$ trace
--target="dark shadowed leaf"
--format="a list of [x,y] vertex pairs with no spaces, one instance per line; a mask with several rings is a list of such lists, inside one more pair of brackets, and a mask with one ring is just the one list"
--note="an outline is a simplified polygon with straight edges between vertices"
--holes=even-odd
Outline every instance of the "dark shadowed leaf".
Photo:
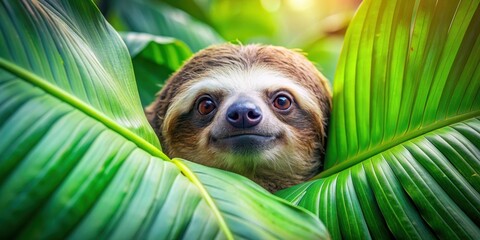
[[224,42],[221,36],[213,30],[210,26],[195,19],[186,13],[179,9],[174,8],[165,3],[159,1],[147,0],[110,0],[111,7],[108,18],[112,24],[117,30],[148,33],[159,36],[173,37],[186,43],[191,49],[194,52],[213,44]]
[[154,101],[155,95],[163,86],[168,77],[180,67],[185,60],[189,58],[192,54],[189,48],[182,42],[178,40],[170,38],[154,36],[146,33],[136,33],[130,32],[121,34],[121,35],[129,50],[131,56],[138,88],[141,101],[144,107],[148,105]]

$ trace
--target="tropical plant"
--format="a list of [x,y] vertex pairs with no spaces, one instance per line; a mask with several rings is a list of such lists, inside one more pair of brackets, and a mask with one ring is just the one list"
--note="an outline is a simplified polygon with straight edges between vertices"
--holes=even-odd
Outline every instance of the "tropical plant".
[[[72,238],[77,239],[106,238],[177,238],[193,236],[200,238],[327,238],[327,233],[321,222],[311,214],[276,197],[241,176],[176,159],[171,160],[160,151],[160,146],[143,113],[128,52],[121,38],[107,23],[91,1],[4,1],[0,8],[0,27],[2,35],[0,43],[0,168],[0,237],[5,238]],[[170,49],[180,56],[185,53],[179,45],[172,46],[167,43],[162,50]],[[131,50],[137,44],[130,43]]]
[[401,238],[479,239],[480,235],[480,130],[480,1],[431,1],[427,0],[399,1],[365,1],[350,24],[334,82],[334,104],[328,142],[325,170],[318,175],[316,180],[278,192],[280,196],[315,213],[326,225],[333,238]]
[[[362,5],[349,27],[334,82],[334,101],[325,168],[314,180],[276,193],[281,197],[312,212],[316,217],[268,193],[241,176],[201,166],[179,159],[170,159],[158,150],[160,146],[143,115],[127,51],[116,32],[108,25],[91,3],[81,1],[5,2],[0,9],[0,28],[3,35],[0,44],[0,209],[0,235],[8,237],[65,237],[82,238],[105,237],[149,237],[176,238],[194,236],[201,238],[326,238],[328,234],[319,219],[324,222],[332,238],[445,238],[478,239],[480,235],[480,117],[480,1],[429,1],[381,1],[367,0]],[[186,42],[149,35],[129,33],[122,36],[130,51],[142,102],[147,104],[163,80],[191,54],[189,48],[199,49],[210,43],[221,41],[214,33],[191,43],[180,36],[192,36],[197,29],[186,23],[178,38]],[[163,4],[152,11],[172,10]],[[162,19],[175,25],[165,14]],[[145,30],[152,34],[173,35]]]

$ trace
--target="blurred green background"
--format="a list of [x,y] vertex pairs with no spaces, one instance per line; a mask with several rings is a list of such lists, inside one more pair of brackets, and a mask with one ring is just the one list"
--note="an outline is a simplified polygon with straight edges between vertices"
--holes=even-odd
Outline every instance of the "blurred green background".
[[301,49],[306,55],[328,79],[332,82],[346,29],[354,13],[361,1],[355,0],[223,0],[98,0],[97,4],[108,20],[118,31],[128,31],[149,33],[155,35],[175,38],[184,42],[195,52],[212,44],[222,42],[229,42],[246,44],[251,43],[258,43],[278,45],[293,49]]

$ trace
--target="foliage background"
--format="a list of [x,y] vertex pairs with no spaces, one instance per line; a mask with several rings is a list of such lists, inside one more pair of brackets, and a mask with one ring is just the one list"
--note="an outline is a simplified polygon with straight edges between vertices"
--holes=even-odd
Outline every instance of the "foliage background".
[[[156,35],[174,37],[186,42],[194,53],[214,42],[221,42],[226,41],[235,43],[239,42],[244,44],[255,43],[278,45],[293,49],[300,49],[330,81],[333,81],[334,74],[343,41],[344,34],[355,11],[361,0],[341,0],[337,1],[321,0],[244,0],[240,1],[222,0],[165,0],[155,1],[160,8],[176,11],[175,18],[185,14],[190,21],[185,21],[183,28],[189,29],[196,34],[202,34],[197,25],[203,25],[215,32],[208,37],[210,41],[200,44],[188,37],[173,30],[157,26],[153,22],[156,17],[150,15],[139,21],[150,9],[145,9],[140,13],[132,13],[133,5],[130,1],[122,1],[106,0],[99,3],[101,9],[115,28],[120,31],[135,31],[152,33]],[[118,17],[127,12],[131,13],[126,16]],[[133,22],[142,22],[137,25]]]

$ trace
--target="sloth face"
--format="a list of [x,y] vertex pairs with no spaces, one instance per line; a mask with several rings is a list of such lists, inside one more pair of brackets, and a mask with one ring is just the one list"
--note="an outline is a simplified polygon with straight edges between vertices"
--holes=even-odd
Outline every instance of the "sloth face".
[[255,181],[267,189],[273,191],[299,183],[313,176],[321,169],[323,156],[326,121],[330,110],[330,94],[324,80],[311,64],[300,54],[281,48],[252,45],[246,46],[223,45],[204,50],[192,59],[176,74],[169,80],[156,101],[146,112],[166,151],[172,157],[179,157],[210,166],[223,169],[241,174]]

